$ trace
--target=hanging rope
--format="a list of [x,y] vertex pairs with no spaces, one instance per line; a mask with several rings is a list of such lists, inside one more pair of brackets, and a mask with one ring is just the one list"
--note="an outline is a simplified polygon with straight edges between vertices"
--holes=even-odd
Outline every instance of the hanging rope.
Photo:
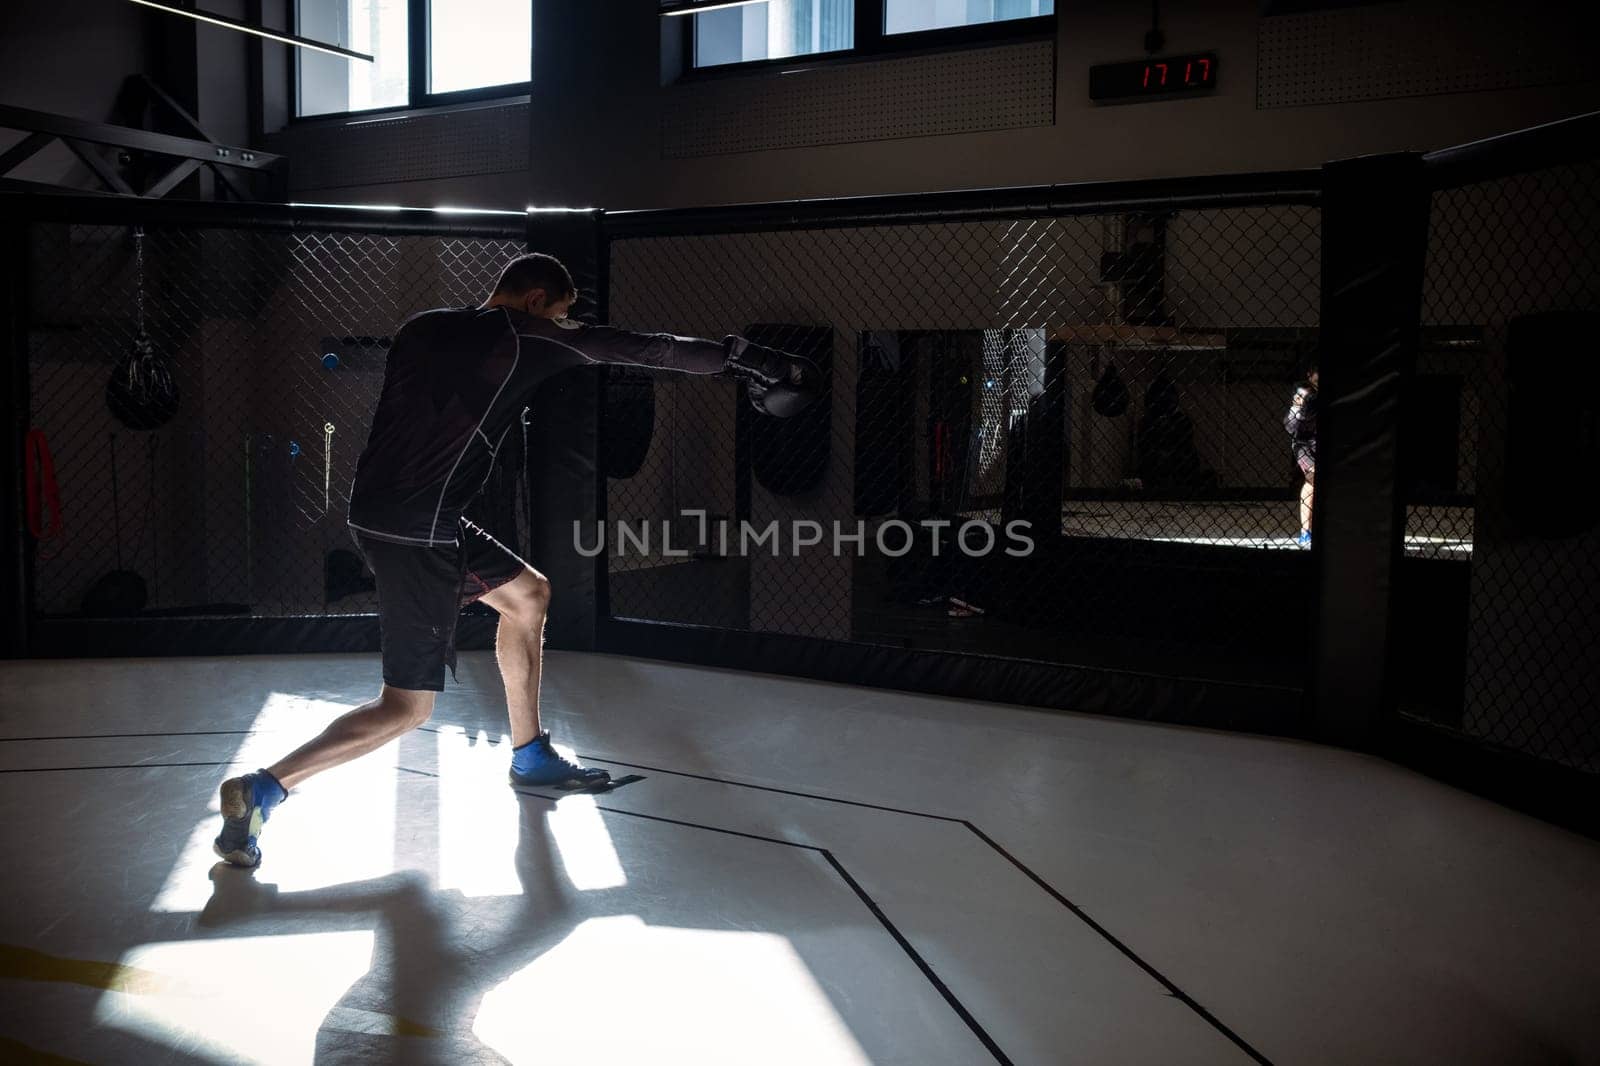
[[144,232],[142,227],[135,227],[134,233],[135,241],[136,289],[136,336],[139,341],[148,342],[145,326],[144,255]]

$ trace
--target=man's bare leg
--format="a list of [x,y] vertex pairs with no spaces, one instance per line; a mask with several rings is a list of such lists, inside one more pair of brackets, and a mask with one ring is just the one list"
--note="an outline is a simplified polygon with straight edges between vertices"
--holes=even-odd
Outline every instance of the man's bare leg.
[[539,703],[544,629],[550,601],[550,585],[545,576],[530,568],[517,578],[486,594],[482,600],[501,614],[496,636],[496,653],[505,688],[512,744],[514,748],[528,744],[541,734]]
[[1304,482],[1300,491],[1300,512],[1301,528],[1303,533],[1309,533],[1311,528],[1314,491],[1314,487],[1311,481]]
[[539,698],[544,627],[550,600],[550,584],[544,576],[530,568],[514,580],[485,595],[482,600],[501,614],[496,639],[497,657],[505,686],[512,741],[511,781],[522,786],[597,786],[609,781],[609,774],[602,769],[583,767],[552,749],[541,728]]
[[369,753],[395,738],[425,723],[431,715],[436,695],[433,691],[400,689],[384,685],[379,697],[343,715],[327,726],[321,734],[267,769],[287,791],[314,775]]
[[378,698],[340,716],[317,736],[263,772],[250,773],[223,781],[218,798],[224,825],[213,846],[217,854],[232,865],[250,868],[262,860],[256,837],[274,808],[287,797],[288,790],[315,774],[364,755],[425,722],[432,712],[435,695],[433,691],[404,690],[385,685]]

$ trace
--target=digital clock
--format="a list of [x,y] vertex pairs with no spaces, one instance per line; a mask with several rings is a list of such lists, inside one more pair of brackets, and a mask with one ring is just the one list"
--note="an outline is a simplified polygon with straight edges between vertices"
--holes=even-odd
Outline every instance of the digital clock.
[[1216,53],[1195,54],[1097,65],[1090,70],[1090,98],[1095,101],[1153,98],[1211,90],[1216,87],[1218,63]]

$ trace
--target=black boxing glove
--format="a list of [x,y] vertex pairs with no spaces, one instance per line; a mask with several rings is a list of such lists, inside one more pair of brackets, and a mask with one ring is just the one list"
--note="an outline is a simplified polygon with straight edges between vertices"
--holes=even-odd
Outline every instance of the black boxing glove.
[[823,377],[821,369],[811,360],[750,342],[743,337],[727,336],[723,342],[726,358],[724,371],[744,382],[752,404],[758,412],[780,418],[792,417],[806,409],[823,394]]

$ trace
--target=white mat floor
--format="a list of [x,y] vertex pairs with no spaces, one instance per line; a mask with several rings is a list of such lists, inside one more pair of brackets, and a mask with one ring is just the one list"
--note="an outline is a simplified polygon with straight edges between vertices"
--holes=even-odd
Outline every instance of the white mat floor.
[[429,728],[308,784],[281,807],[263,836],[265,863],[254,875],[214,865],[215,786],[231,767],[266,764],[374,690],[375,656],[0,663],[0,863],[8,890],[0,915],[0,1057],[101,1063],[572,1062],[795,1064],[1543,1063],[1600,1061],[1600,846],[1376,760],[1320,746],[597,656],[554,653],[546,666],[546,720],[559,743],[637,780],[606,795],[548,798],[509,789],[498,678],[488,655],[470,654]]

